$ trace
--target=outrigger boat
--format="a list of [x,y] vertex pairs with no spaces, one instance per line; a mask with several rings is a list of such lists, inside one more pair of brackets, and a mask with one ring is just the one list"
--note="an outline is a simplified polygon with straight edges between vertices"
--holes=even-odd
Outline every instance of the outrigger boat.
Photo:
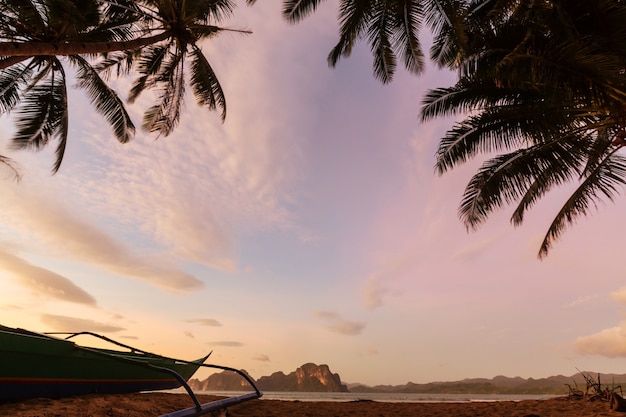
[[[172,389],[183,386],[194,402],[194,407],[167,414],[160,417],[184,417],[200,415],[263,396],[250,377],[242,371],[233,368],[204,363],[210,354],[194,361],[175,359],[143,351],[91,332],[44,334],[21,329],[0,326],[0,402],[40,397],[56,398],[97,393],[125,393]],[[249,383],[253,392],[201,405],[186,381],[201,367],[206,367],[235,372]],[[89,335],[103,340],[125,350],[104,349],[80,346],[70,339],[80,335]],[[55,337],[64,334],[65,338]]]

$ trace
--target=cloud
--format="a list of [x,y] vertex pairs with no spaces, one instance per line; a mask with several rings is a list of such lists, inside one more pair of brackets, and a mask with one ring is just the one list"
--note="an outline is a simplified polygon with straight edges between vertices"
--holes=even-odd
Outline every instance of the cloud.
[[[113,273],[141,279],[164,288],[186,291],[201,288],[202,282],[181,270],[174,262],[195,263],[226,272],[238,271],[237,243],[241,235],[263,230],[285,229],[308,236],[292,219],[295,185],[305,174],[303,125],[310,125],[316,118],[308,112],[284,112],[278,117],[267,117],[259,108],[294,108],[304,95],[302,89],[275,89],[276,84],[304,86],[311,94],[319,94],[318,87],[305,82],[310,77],[301,71],[276,70],[277,56],[269,57],[258,47],[283,36],[283,32],[267,19],[258,20],[259,13],[275,13],[274,7],[261,5],[254,10],[240,11],[266,27],[254,37],[231,39],[224,37],[202,44],[203,50],[210,55],[228,99],[229,117],[222,125],[217,113],[195,106],[191,91],[185,98],[187,105],[181,115],[181,123],[171,136],[154,141],[155,137],[139,130],[133,141],[122,145],[111,138],[111,131],[80,96],[71,97],[72,127],[63,167],[53,179],[47,179],[48,173],[26,172],[18,196],[6,207],[0,207],[0,216],[8,209],[19,224],[13,227],[21,236],[39,239],[45,247],[55,249],[71,259],[97,266]],[[134,121],[142,120],[140,112],[153,104],[151,94],[144,94],[128,108]],[[58,212],[60,202],[67,204],[77,221],[66,212],[54,221],[48,221],[49,211]],[[120,92],[129,91],[131,79],[111,80],[111,86]],[[304,56],[309,56],[312,50],[301,45],[290,50]],[[49,167],[50,160],[48,155],[33,162],[33,166]],[[280,50],[281,62],[294,62],[293,54]],[[315,46],[317,41],[299,31],[305,45]],[[254,53],[233,53],[235,46],[246,45],[246,50]],[[36,160],[30,154],[19,153],[20,160]],[[22,198],[28,189],[35,196],[26,201]],[[241,68],[257,68],[241,77]],[[45,184],[39,189],[31,188],[33,181]],[[68,230],[58,234],[49,224]],[[273,78],[269,83],[264,75],[267,71]],[[308,65],[296,60],[300,67]]]
[[188,323],[192,323],[199,324],[203,326],[214,327],[221,327],[222,325],[220,322],[214,319],[208,318],[199,318],[197,319],[192,319],[184,320]]
[[42,191],[38,193],[32,187],[12,188],[5,185],[2,191],[5,204],[0,209],[11,220],[14,230],[26,237],[33,238],[43,244],[49,254],[97,266],[112,273],[143,280],[162,288],[181,291],[200,289],[204,284],[195,277],[172,266],[159,257],[142,254],[79,217],[76,211],[72,213]]
[[195,337],[192,332],[187,331],[183,334],[185,334],[185,336],[189,337],[187,338],[195,339]]
[[361,356],[376,356],[380,354],[380,352],[377,348],[371,347],[370,347],[364,352],[359,352],[358,355]]
[[365,307],[369,310],[373,310],[383,305],[383,295],[389,291],[387,287],[382,284],[382,277],[376,274],[373,274],[367,279],[365,287],[363,291],[365,302]]
[[574,347],[577,352],[583,354],[604,356],[609,358],[626,357],[626,322],[623,322],[619,325],[611,328],[605,329],[595,334],[578,338],[574,343]]
[[578,306],[588,304],[600,298],[600,294],[591,294],[593,295],[581,296],[579,297],[575,300],[566,306],[567,307],[569,308]]
[[344,335],[359,335],[365,327],[365,323],[345,320],[336,313],[328,311],[320,311],[314,313],[314,316],[325,321],[327,329],[332,332]]
[[60,332],[77,332],[84,331],[108,333],[119,332],[127,329],[120,327],[97,322],[92,320],[58,315],[45,314],[41,316],[41,321],[45,324]]
[[415,267],[415,257],[413,253],[405,250],[401,253],[385,257],[376,271],[368,276],[362,292],[364,297],[364,301],[365,307],[369,310],[375,310],[383,305],[383,298],[385,294],[389,293],[392,280],[411,274]]
[[1,305],[0,308],[0,310],[12,311],[16,311],[23,310],[23,307],[15,305]]
[[209,345],[217,346],[230,347],[239,347],[244,346],[244,344],[240,342],[234,341],[218,341],[214,342],[210,342]]
[[611,293],[611,297],[615,300],[621,303],[626,304],[626,287],[622,287],[619,289]]
[[252,357],[252,360],[264,362],[270,362],[270,359],[268,355],[264,354],[257,354]]
[[[622,321],[619,325],[604,329],[594,334],[589,335],[577,338],[574,343],[574,348],[576,352],[588,355],[597,355],[611,358],[626,357],[626,321]],[[610,294],[615,301],[622,303],[626,303],[626,287],[622,287]],[[582,297],[573,304],[574,305],[585,303],[598,298],[598,294],[586,297]]]
[[[122,146],[101,136],[96,126],[88,126],[89,133],[83,140],[88,148],[80,163],[73,172],[79,180],[67,179],[73,188],[85,196],[91,210],[142,233],[145,237],[158,243],[177,256],[221,271],[232,272],[238,270],[236,250],[237,233],[269,228],[288,228],[293,226],[286,204],[290,199],[290,189],[297,172],[291,142],[277,143],[277,132],[284,126],[272,126],[277,122],[264,118],[264,122],[252,123],[250,118],[257,118],[258,107],[244,111],[239,120],[231,116],[223,126],[205,110],[190,105],[182,115],[183,122],[170,137],[156,141],[145,135],[138,135],[132,142]],[[251,96],[249,89],[241,98],[242,102],[250,101]],[[115,163],[115,170],[101,169]]]
[[379,354],[380,353],[378,349],[376,348],[371,347],[367,349],[367,354],[371,356],[374,356]]
[[494,245],[498,238],[498,236],[492,236],[488,238],[484,238],[480,240],[477,239],[470,244],[466,246],[455,252],[452,256],[453,258],[462,262],[474,262],[479,259],[488,249]]
[[44,268],[33,265],[21,258],[0,249],[0,267],[14,275],[19,283],[37,293],[53,298],[65,301],[93,306],[97,305],[94,297],[76,285],[69,279]]

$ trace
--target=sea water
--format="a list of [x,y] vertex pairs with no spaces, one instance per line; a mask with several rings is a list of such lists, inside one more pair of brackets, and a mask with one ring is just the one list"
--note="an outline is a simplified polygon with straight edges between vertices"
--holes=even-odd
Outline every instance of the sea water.
[[[481,394],[435,394],[413,393],[373,393],[317,392],[268,392],[264,391],[261,400],[305,401],[324,402],[340,402],[363,401],[392,402],[402,403],[423,402],[484,402],[507,401],[538,400],[543,400],[558,397],[558,395],[527,395]],[[243,394],[242,392],[224,391],[195,391],[196,394],[202,394],[229,397]],[[186,391],[178,389],[171,392],[183,393]]]

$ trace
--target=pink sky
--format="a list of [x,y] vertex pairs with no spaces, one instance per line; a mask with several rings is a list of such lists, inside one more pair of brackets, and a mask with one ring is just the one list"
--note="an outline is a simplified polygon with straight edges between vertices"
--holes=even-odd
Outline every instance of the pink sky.
[[[82,93],[72,91],[70,144],[64,163],[58,175],[50,177],[51,154],[6,153],[21,163],[24,179],[19,183],[1,180],[0,231],[0,323],[42,331],[93,330],[155,352],[191,359],[213,350],[213,361],[248,370],[255,378],[277,371],[290,372],[306,362],[325,363],[346,382],[397,384],[500,375],[530,377],[577,373],[576,368],[604,372],[624,372],[626,349],[626,285],[623,272],[624,200],[600,205],[597,213],[568,230],[543,262],[536,257],[541,239],[568,190],[561,190],[536,206],[520,229],[509,225],[510,210],[499,211],[479,231],[468,234],[456,215],[464,186],[480,160],[440,177],[434,174],[434,150],[452,120],[418,124],[419,105],[426,90],[454,82],[453,75],[431,70],[419,78],[400,71],[392,84],[383,86],[372,78],[369,50],[362,44],[351,57],[329,70],[325,58],[337,39],[336,3],[324,3],[316,15],[295,27],[280,20],[280,4],[261,4],[239,8],[228,26],[253,29],[252,36],[226,35],[203,46],[223,85],[229,105],[226,123],[198,108],[189,96],[180,127],[172,136],[156,140],[142,132],[128,145],[117,145],[104,121],[90,110]],[[13,127],[5,118],[0,121],[1,146]],[[150,99],[146,95],[132,109],[136,122]],[[125,95],[129,80],[120,80],[117,85]]]

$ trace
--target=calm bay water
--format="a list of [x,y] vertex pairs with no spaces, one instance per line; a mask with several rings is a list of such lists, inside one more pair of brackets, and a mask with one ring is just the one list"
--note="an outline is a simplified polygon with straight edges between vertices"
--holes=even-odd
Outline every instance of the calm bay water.
[[[342,402],[359,401],[398,402],[404,403],[411,402],[468,402],[472,401],[481,402],[506,401],[539,400],[543,400],[557,397],[554,395],[512,395],[490,394],[429,394],[407,393],[344,393],[332,392],[328,393],[308,392],[263,392],[263,396],[260,400],[310,401],[321,402],[319,401]],[[242,392],[222,391],[196,391],[196,394],[203,394],[229,397],[239,395]],[[184,393],[184,391],[176,390],[172,392]]]

